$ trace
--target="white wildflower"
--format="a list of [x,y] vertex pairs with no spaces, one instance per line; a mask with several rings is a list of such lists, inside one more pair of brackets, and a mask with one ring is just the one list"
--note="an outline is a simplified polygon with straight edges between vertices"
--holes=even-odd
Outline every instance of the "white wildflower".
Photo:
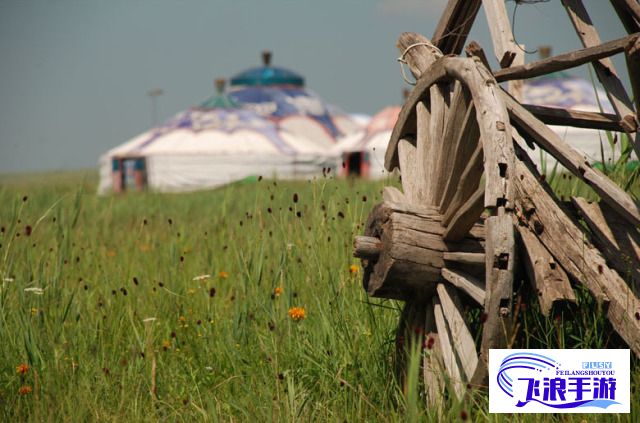
[[202,275],[196,276],[191,280],[195,281],[199,281],[207,279],[211,277],[211,275],[209,274],[204,274]]
[[37,295],[43,295],[44,291],[44,289],[37,287],[31,287],[23,289],[26,292],[31,292]]

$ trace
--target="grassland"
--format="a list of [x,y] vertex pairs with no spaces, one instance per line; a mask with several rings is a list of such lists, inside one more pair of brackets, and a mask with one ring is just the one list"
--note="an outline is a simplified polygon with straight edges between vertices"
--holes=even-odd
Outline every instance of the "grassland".
[[[0,414],[4,421],[413,421],[583,421],[584,416],[504,416],[488,414],[486,393],[479,391],[459,402],[452,399],[440,410],[426,410],[417,378],[404,390],[395,382],[393,369],[394,335],[401,303],[368,299],[361,287],[360,269],[350,253],[353,236],[360,233],[370,207],[381,200],[382,183],[323,178],[310,182],[277,182],[264,180],[207,192],[177,195],[143,194],[97,197],[93,173],[0,178]],[[530,301],[519,311],[520,331],[514,346],[539,347],[620,347],[620,342],[586,293],[580,293],[580,306],[543,319]],[[586,417],[586,421],[635,421],[640,401],[634,400],[631,416]],[[634,394],[640,377],[634,362]]]

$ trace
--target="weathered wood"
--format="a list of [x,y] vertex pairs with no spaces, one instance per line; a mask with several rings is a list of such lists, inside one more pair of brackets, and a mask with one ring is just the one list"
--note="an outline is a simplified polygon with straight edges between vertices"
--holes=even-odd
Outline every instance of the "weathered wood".
[[[543,225],[544,230],[538,232],[538,238],[568,274],[575,280],[586,286],[598,302],[608,304],[607,315],[613,327],[636,355],[640,355],[640,302],[619,275],[609,267],[600,252],[586,238],[578,223],[559,206],[546,182],[542,181],[533,164],[524,152],[518,152],[524,159],[516,162],[516,185],[517,193],[516,208],[529,222],[533,217]],[[535,210],[527,215],[522,208],[521,199],[526,199],[532,203]],[[563,234],[562,238],[557,236]]]
[[402,186],[405,198],[411,203],[420,204],[424,198],[423,191],[422,193],[421,174],[417,161],[416,146],[412,142],[407,139],[401,139],[398,145],[398,151],[401,173],[401,178]]
[[[440,196],[440,201],[439,208],[441,213],[445,213],[449,210],[450,206],[456,195],[458,196],[457,204],[460,204],[467,194],[466,191],[472,192],[476,189],[480,182],[480,178],[483,171],[483,164],[482,145],[479,138],[480,137],[479,128],[475,116],[475,109],[472,104],[467,108],[463,119],[459,126],[460,129],[457,136],[453,140],[452,145],[455,146],[451,152],[450,168],[448,171],[448,176],[444,190]],[[451,119],[452,123],[458,119]]]
[[632,90],[635,101],[636,113],[640,112],[640,38],[636,38],[628,43],[625,49],[625,55],[628,72]]
[[[451,221],[458,211],[469,197],[480,188],[481,178],[484,168],[482,143],[479,142],[479,138],[469,138],[469,140],[477,140],[475,143],[475,149],[466,162],[459,164],[465,166],[460,176],[456,178],[453,174],[450,183],[451,187],[456,187],[455,190],[448,188],[442,201],[441,206],[441,210],[446,210],[442,220],[445,226],[449,225]],[[454,195],[448,204],[444,204],[451,195]],[[471,135],[480,135],[477,133]]]
[[473,376],[477,366],[478,358],[474,340],[461,313],[461,309],[460,302],[455,291],[443,284],[437,284],[437,290],[438,296],[451,333],[452,342],[466,376],[466,380],[470,380]]
[[382,251],[382,244],[379,238],[366,236],[356,236],[354,240],[354,250],[353,255],[358,258],[365,259],[377,259]]
[[386,186],[383,190],[383,197],[384,201],[399,203],[403,203],[407,202],[407,200],[403,193],[395,187],[391,186]]
[[[485,158],[486,187],[485,192],[485,207],[494,208],[503,205],[510,208],[509,202],[512,197],[512,183],[509,177],[509,168],[513,166],[513,154],[510,137],[510,126],[508,116],[498,93],[498,86],[489,71],[480,63],[474,60],[454,57],[444,57],[436,61],[426,73],[418,80],[414,89],[405,102],[391,136],[385,159],[385,167],[391,172],[397,165],[398,159],[397,144],[400,139],[408,135],[404,131],[411,130],[410,120],[415,120],[415,105],[424,98],[429,89],[434,83],[446,78],[459,80],[470,90],[476,110],[476,119],[479,123]],[[426,55],[430,54],[427,49]]]
[[467,138],[475,135],[465,125],[473,125],[479,137],[474,111],[470,110],[471,96],[468,90],[458,81],[454,81],[450,99],[450,103],[445,120],[444,132],[442,136],[440,157],[443,157],[437,164],[439,177],[438,188],[435,193],[436,204],[442,208],[443,201],[448,204],[449,199],[445,201],[446,191],[451,189],[452,179],[458,180],[459,174],[463,168],[473,150],[476,140]]
[[430,40],[422,35],[410,32],[406,32],[401,34],[397,41],[396,45],[400,53],[405,55],[401,57],[407,64],[413,76],[417,79],[421,77],[423,72],[433,64],[438,59],[442,57],[441,52],[433,48]]
[[484,266],[485,262],[485,254],[483,253],[452,252],[445,252],[443,255],[443,259],[446,261],[454,262],[462,265],[477,266],[479,265]]
[[483,4],[493,45],[495,55],[502,68],[509,67],[514,58],[516,53],[517,47],[514,40],[506,10],[505,2],[502,0],[483,0]]
[[[614,109],[622,121],[631,121],[636,119],[636,114],[633,110],[633,105],[622,83],[618,77],[612,61],[608,58],[604,58],[592,63],[594,69],[599,80],[605,89],[608,97]],[[561,0],[564,6],[584,47],[591,47],[601,45],[601,40],[581,0]],[[637,132],[631,140],[636,154],[640,157],[640,134]]]
[[449,380],[458,399],[461,399],[464,393],[464,386],[453,349],[451,339],[443,313],[442,306],[437,298],[433,298],[433,306],[437,330],[445,368],[449,376]]
[[[636,131],[637,127],[624,125],[624,128],[616,114],[580,111],[526,104],[522,106],[533,114],[536,118],[548,125],[570,126],[575,127],[622,132],[629,131]],[[632,126],[636,122],[630,122]]]
[[544,75],[576,67],[584,64],[593,62],[623,52],[625,48],[631,40],[637,39],[638,34],[633,34],[608,42],[577,50],[521,65],[495,71],[494,76],[498,82],[508,81],[516,79],[526,79]]
[[479,186],[475,193],[461,206],[453,216],[447,226],[442,237],[447,241],[457,241],[463,238],[479,219],[484,209],[484,186]]
[[522,248],[525,267],[530,281],[536,293],[541,311],[544,316],[549,316],[554,304],[564,302],[576,303],[576,297],[569,280],[563,269],[558,265],[553,257],[541,243],[533,232],[527,227],[517,224],[515,224],[524,248]]
[[610,1],[627,32],[631,34],[640,31],[640,23],[639,18],[634,18],[634,16],[640,16],[640,5],[634,0],[610,0]]
[[617,214],[604,204],[596,203],[591,203],[584,199],[572,197],[572,202],[578,210],[594,236],[592,240],[611,265],[631,286],[636,292],[640,292],[640,234],[637,227],[630,226],[621,221]]
[[[431,167],[436,148],[436,144],[440,140],[436,140],[431,137],[430,124],[431,114],[424,102],[419,102],[416,106],[417,145],[416,146],[416,166],[418,167],[415,172],[416,184],[420,186],[421,192],[421,203],[427,205],[433,205],[430,195],[429,188],[431,180]],[[400,171],[403,172],[403,167],[400,165]]]
[[[444,279],[464,292],[477,302],[480,306],[484,306],[484,303],[486,295],[483,283],[476,279],[476,278],[461,271],[450,269],[446,267],[442,269],[442,275]],[[482,258],[484,261],[484,256]]]
[[483,363],[482,368],[487,367],[489,350],[495,348],[504,348],[510,335],[512,316],[513,277],[516,259],[514,229],[511,216],[500,207],[497,214],[486,219],[487,232],[485,260],[486,278],[486,298],[484,308],[486,319],[484,323],[479,358]]
[[[443,138],[446,111],[445,96],[446,85],[435,84],[429,88],[430,92],[430,116],[428,116],[429,138],[431,145],[429,149],[429,155],[424,163],[427,176],[425,191],[426,203],[430,205],[435,205],[439,204],[438,191],[443,189],[444,179],[440,172],[440,164],[443,159],[442,155],[444,148],[444,144],[450,142]],[[418,127],[421,126],[420,120],[426,116],[418,114]]]
[[434,44],[445,54],[459,54],[462,50],[466,39],[480,7],[482,0],[449,0],[449,1],[440,19],[432,38]]
[[381,249],[376,258],[363,259],[363,284],[370,296],[397,299],[403,299],[419,297],[427,297],[435,292],[435,282],[440,280],[440,271],[444,265],[443,253],[452,249],[456,251],[481,251],[483,240],[477,238],[478,233],[471,234],[459,243],[446,244],[442,238],[443,228],[441,224],[441,217],[436,210],[423,207],[408,210],[404,205],[385,202],[374,207],[370,214],[365,227],[365,236],[378,239],[381,245],[376,245],[375,250]]
[[466,52],[467,57],[474,57],[480,60],[487,69],[491,69],[489,62],[483,49],[476,41],[472,41],[465,49],[465,54]]
[[592,187],[602,198],[608,204],[621,214],[626,220],[635,225],[640,225],[640,209],[630,196],[598,170],[592,167],[585,157],[534,116],[521,105],[510,97],[507,93],[503,91],[503,98],[514,124],[525,138],[531,138],[570,171]]

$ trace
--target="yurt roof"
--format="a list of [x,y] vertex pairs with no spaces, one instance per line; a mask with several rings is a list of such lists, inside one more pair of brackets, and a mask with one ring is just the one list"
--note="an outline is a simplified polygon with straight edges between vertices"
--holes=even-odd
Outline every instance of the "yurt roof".
[[251,68],[237,74],[230,79],[231,86],[263,86],[286,85],[291,85],[300,87],[304,86],[304,77],[291,70],[271,65],[271,52],[265,51],[263,54],[263,66]]

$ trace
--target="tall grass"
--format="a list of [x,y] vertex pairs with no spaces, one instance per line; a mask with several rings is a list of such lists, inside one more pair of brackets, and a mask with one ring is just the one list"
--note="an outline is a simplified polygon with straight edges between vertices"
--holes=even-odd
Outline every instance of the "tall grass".
[[[442,409],[427,409],[415,371],[405,391],[394,381],[394,334],[401,304],[367,298],[361,286],[361,274],[351,254],[352,236],[361,233],[371,205],[381,201],[381,187],[398,181],[369,182],[323,178],[308,182],[262,181],[193,194],[163,195],[150,193],[105,197],[94,196],[95,176],[48,176],[27,181],[14,178],[0,181],[0,358],[0,414],[5,421],[374,421],[505,421],[504,416],[488,415],[486,393],[477,391],[460,402],[450,399]],[[517,346],[602,347],[618,345],[600,310],[590,306],[557,311],[549,318],[542,318],[531,301],[519,308]],[[514,421],[582,421],[578,418],[506,417]],[[422,350],[413,349],[408,367],[418,369]],[[305,319],[293,320],[288,312],[293,307],[304,307]],[[30,367],[23,375],[16,370],[22,362]],[[520,286],[519,296],[526,299],[527,285]],[[581,305],[591,304],[587,294],[580,296]],[[631,421],[623,416],[607,418],[611,421]],[[634,390],[639,376],[634,370]]]

